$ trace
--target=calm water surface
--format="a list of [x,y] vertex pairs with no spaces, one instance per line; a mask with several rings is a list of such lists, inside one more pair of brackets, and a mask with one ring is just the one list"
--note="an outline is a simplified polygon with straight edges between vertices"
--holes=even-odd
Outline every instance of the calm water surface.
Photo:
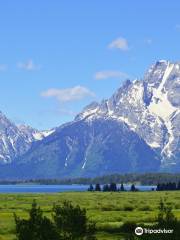
[[[20,184],[16,185],[0,185],[0,193],[48,193],[67,192],[80,192],[87,191],[89,185],[75,185],[77,184],[71,185],[23,185],[25,184],[21,185]],[[151,191],[151,189],[157,187],[155,186],[143,186],[137,185],[136,188],[137,188],[141,191]],[[124,186],[126,190],[130,190],[130,186],[128,185],[124,185]]]

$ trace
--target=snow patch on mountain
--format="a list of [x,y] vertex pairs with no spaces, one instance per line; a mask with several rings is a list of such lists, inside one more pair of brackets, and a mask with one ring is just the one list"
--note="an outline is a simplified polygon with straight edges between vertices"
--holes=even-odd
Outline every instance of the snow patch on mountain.
[[46,137],[53,133],[55,130],[56,129],[52,129],[52,130],[36,131],[33,133],[34,140],[39,140],[37,141],[41,140]]
[[84,110],[75,120],[84,119],[87,121],[91,121],[97,118],[112,119],[126,123],[132,131],[136,132],[150,147],[156,150],[160,153],[162,160],[171,158],[176,156],[179,152],[178,146],[179,142],[180,134],[177,130],[177,120],[179,116],[180,106],[180,63],[171,63],[165,60],[161,60],[154,63],[146,73],[143,80],[135,80],[132,82],[127,80],[122,87],[118,89],[114,95],[110,99],[104,100],[99,104],[93,104],[86,108]]
[[30,149],[31,145],[34,141],[41,140],[46,137],[53,133],[56,130],[54,129],[46,131],[39,131],[30,127],[31,126],[21,125],[17,126],[7,118],[4,114],[0,112],[0,163],[3,164],[10,163],[15,159],[23,154],[28,150]]
[[[77,115],[72,123],[80,122],[84,122],[89,126],[93,125],[96,120],[110,121],[112,120],[120,124],[125,123],[121,126],[127,127],[138,135],[140,139],[142,139],[154,150],[165,165],[177,163],[180,155],[180,70],[180,62],[172,63],[165,60],[158,61],[149,68],[142,80],[137,79],[133,81],[128,80],[108,99],[106,99],[99,103],[94,102],[84,108],[82,112]],[[59,128],[46,131],[39,131],[28,126],[23,125],[17,126],[6,118],[1,112],[0,115],[0,163],[9,163],[29,150],[33,142],[41,141],[45,138],[52,134],[54,134],[62,129],[71,125],[70,123],[64,124]],[[65,139],[67,148],[67,154],[64,158],[63,164],[65,168],[69,167],[69,161],[74,157],[70,154],[74,149],[78,150],[77,142],[68,137]],[[90,148],[87,147],[81,167],[81,168],[85,170],[89,163],[88,152]],[[93,136],[90,136],[92,141],[93,144]]]
[[171,103],[169,101],[167,97],[167,93],[165,90],[165,84],[174,66],[174,64],[168,63],[167,67],[165,71],[161,82],[158,88],[154,88],[152,92],[153,92],[153,97],[151,102],[148,108],[150,112],[160,117],[165,121],[166,121],[173,112],[177,110],[177,108],[173,107]]

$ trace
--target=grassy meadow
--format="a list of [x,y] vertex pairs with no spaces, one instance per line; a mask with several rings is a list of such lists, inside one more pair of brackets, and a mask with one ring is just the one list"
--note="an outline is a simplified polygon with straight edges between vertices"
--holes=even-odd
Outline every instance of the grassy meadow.
[[13,213],[15,213],[19,216],[26,217],[29,209],[34,198],[41,207],[45,215],[51,217],[51,211],[53,203],[68,200],[75,204],[79,204],[81,207],[86,208],[89,219],[96,222],[98,231],[97,236],[98,240],[116,240],[123,239],[123,236],[117,234],[119,228],[124,222],[131,221],[138,223],[150,224],[155,222],[158,209],[158,205],[161,198],[165,199],[168,204],[172,205],[174,213],[179,220],[180,218],[180,191],[170,191],[166,192],[96,192],[74,192],[50,194],[0,194],[0,240],[15,240],[14,230],[15,226],[13,217]]

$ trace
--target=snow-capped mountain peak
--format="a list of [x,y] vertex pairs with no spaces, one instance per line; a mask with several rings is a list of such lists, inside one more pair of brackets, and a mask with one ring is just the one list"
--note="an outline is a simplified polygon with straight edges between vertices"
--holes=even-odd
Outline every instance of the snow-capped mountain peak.
[[26,152],[31,146],[32,142],[39,140],[41,140],[46,137],[52,133],[53,133],[54,129],[47,131],[39,131],[30,127],[30,126],[25,125],[21,125],[17,126],[12,122],[1,112],[0,113],[0,164],[9,163]]
[[85,109],[79,116],[87,121],[96,118],[110,118],[115,119],[118,121],[122,121],[128,125],[130,129],[136,132],[139,136],[145,140],[147,144],[158,152],[162,158],[162,162],[173,164],[175,160],[180,152],[180,131],[178,121],[180,121],[180,62],[172,63],[165,60],[161,60],[153,64],[146,73],[143,80],[139,80],[137,79],[132,82],[128,80],[119,88],[111,98],[103,101],[99,104],[93,105],[89,108]]
[[[160,60],[150,67],[142,80],[137,79],[133,81],[128,80],[108,99],[102,100],[100,103],[94,102],[84,108],[82,112],[75,117],[74,121],[64,124],[58,128],[46,131],[39,131],[27,126],[17,126],[10,121],[0,112],[0,163],[9,163],[15,159],[18,164],[22,163],[29,167],[33,161],[35,170],[37,161],[41,162],[46,167],[53,156],[51,163],[56,165],[60,169],[68,173],[71,166],[71,171],[80,166],[81,171],[85,172],[90,166],[91,172],[99,160],[99,172],[102,166],[106,172],[109,166],[111,171],[115,171],[116,168],[111,160],[115,161],[117,165],[123,163],[122,169],[126,169],[140,170],[144,169],[153,171],[157,168],[175,171],[180,168],[180,96],[180,62],[173,63],[165,60]],[[148,168],[144,168],[147,163]],[[126,165],[127,159],[129,166]],[[55,169],[56,174],[58,169]],[[102,158],[104,163],[102,165]],[[29,165],[26,165],[27,161]],[[34,174],[34,171],[30,173]]]
[[163,119],[164,121],[168,120],[172,113],[176,111],[178,109],[174,107],[168,99],[168,91],[165,86],[168,79],[175,65],[168,62],[162,78],[161,82],[157,88],[153,88],[152,91],[152,96],[151,102],[149,106],[149,111]]

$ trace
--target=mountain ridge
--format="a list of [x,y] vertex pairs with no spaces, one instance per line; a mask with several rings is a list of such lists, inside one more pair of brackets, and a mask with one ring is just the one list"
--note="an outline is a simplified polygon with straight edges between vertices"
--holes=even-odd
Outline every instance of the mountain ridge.
[[48,131],[39,131],[27,125],[16,125],[11,121],[1,112],[0,113],[0,164],[4,164],[11,163],[16,158],[22,155],[31,148],[32,143],[36,141],[42,140],[42,139],[50,134],[54,131],[53,129]]
[[[62,125],[51,132],[50,136],[45,136],[40,140],[35,142],[22,154],[15,157],[14,165],[16,169],[20,169],[26,176],[41,177],[61,176],[65,177],[94,176],[100,174],[120,172],[136,172],[169,171],[176,172],[180,170],[180,127],[178,123],[180,122],[180,62],[172,63],[165,60],[160,60],[151,66],[145,74],[142,80],[137,79],[133,81],[127,80],[123,84],[109,99],[103,100],[99,103],[93,102],[87,106],[75,117],[73,121]],[[28,168],[33,170],[26,174]]]

